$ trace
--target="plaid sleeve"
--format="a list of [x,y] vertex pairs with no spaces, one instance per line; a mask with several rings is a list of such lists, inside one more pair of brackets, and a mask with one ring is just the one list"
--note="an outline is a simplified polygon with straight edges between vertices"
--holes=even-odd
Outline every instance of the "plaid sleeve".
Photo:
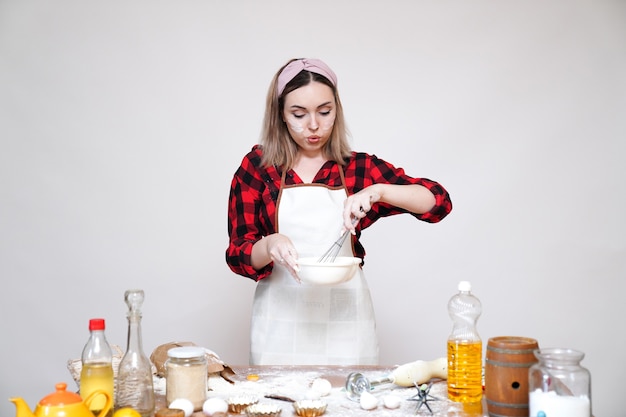
[[266,170],[260,168],[260,149],[256,146],[249,154],[244,157],[231,182],[228,205],[228,227],[229,243],[226,253],[226,261],[231,270],[237,274],[258,281],[271,273],[272,263],[261,270],[254,269],[251,264],[251,254],[253,245],[263,237],[275,232],[274,216],[276,209],[276,200],[278,193],[278,188],[274,180]]
[[[355,153],[346,170],[346,181],[352,185],[352,192],[356,193],[370,185],[379,183],[394,184],[419,184],[430,190],[435,197],[436,202],[433,208],[427,213],[409,213],[418,219],[431,223],[435,223],[444,219],[452,211],[452,203],[449,195],[445,188],[437,182],[424,178],[415,178],[407,175],[404,170],[393,165],[375,156],[362,153]],[[388,204],[382,203],[375,205],[371,214],[372,223],[378,218],[408,212]],[[363,229],[369,225],[363,222]]]

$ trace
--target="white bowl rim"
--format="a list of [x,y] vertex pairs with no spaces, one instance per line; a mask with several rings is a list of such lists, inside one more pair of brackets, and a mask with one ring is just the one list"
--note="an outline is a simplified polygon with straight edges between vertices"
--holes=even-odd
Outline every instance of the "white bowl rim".
[[298,259],[297,262],[299,265],[306,266],[333,267],[342,266],[347,266],[355,264],[360,264],[362,261],[362,259],[357,257],[343,256],[338,256],[334,262],[319,262],[319,257],[303,257]]

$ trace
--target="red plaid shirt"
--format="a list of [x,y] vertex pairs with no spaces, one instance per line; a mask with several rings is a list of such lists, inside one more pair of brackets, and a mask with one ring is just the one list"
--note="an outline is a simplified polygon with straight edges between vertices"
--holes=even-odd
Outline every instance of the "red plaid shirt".
[[[261,163],[262,149],[256,144],[251,151],[244,157],[240,166],[234,175],[231,185],[228,209],[228,231],[230,241],[226,254],[226,261],[233,272],[257,281],[269,275],[273,266],[272,262],[259,271],[251,266],[251,257],[252,245],[263,237],[276,232],[276,205],[281,181],[282,169],[274,167],[262,168]],[[376,203],[363,219],[359,221],[354,239],[355,256],[364,259],[365,251],[359,240],[361,232],[380,218],[403,213],[408,213],[420,220],[432,223],[439,222],[451,212],[452,204],[448,193],[439,183],[423,178],[414,178],[407,176],[402,168],[397,168],[373,155],[353,152],[348,163],[344,168],[345,184],[349,194],[353,194],[373,184],[379,183],[396,184],[419,184],[429,189],[436,197],[436,204],[429,212],[421,214],[412,213],[385,203]],[[312,182],[341,187],[340,167],[337,163],[329,161],[324,164]],[[284,182],[288,185],[302,182],[292,171],[288,171]]]

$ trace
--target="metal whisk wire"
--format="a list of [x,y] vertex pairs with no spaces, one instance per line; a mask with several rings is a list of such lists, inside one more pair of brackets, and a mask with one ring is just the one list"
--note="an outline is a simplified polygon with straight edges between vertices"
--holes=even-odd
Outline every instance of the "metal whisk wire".
[[[318,263],[334,262],[338,255],[340,250],[344,243],[350,232],[346,229],[340,236],[320,258],[318,259]],[[353,216],[352,220],[352,224],[355,225],[359,219]]]
[[336,258],[347,237],[350,233],[346,229],[341,235],[330,247],[318,260],[319,263],[333,262]]

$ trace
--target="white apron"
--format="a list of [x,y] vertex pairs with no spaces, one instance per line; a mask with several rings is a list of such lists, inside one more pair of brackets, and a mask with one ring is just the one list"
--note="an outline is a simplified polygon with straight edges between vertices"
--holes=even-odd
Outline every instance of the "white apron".
[[[284,266],[275,262],[272,274],[257,283],[252,311],[250,365],[378,365],[378,344],[373,307],[368,286],[360,267],[350,281],[335,286],[316,286],[298,283]],[[341,170],[343,187],[332,188],[319,184],[301,184],[285,187],[283,174],[277,206],[279,232],[289,237],[298,251],[299,257],[322,255],[341,234],[343,203],[347,195],[343,174]],[[352,246],[346,241],[339,256],[353,256]]]

